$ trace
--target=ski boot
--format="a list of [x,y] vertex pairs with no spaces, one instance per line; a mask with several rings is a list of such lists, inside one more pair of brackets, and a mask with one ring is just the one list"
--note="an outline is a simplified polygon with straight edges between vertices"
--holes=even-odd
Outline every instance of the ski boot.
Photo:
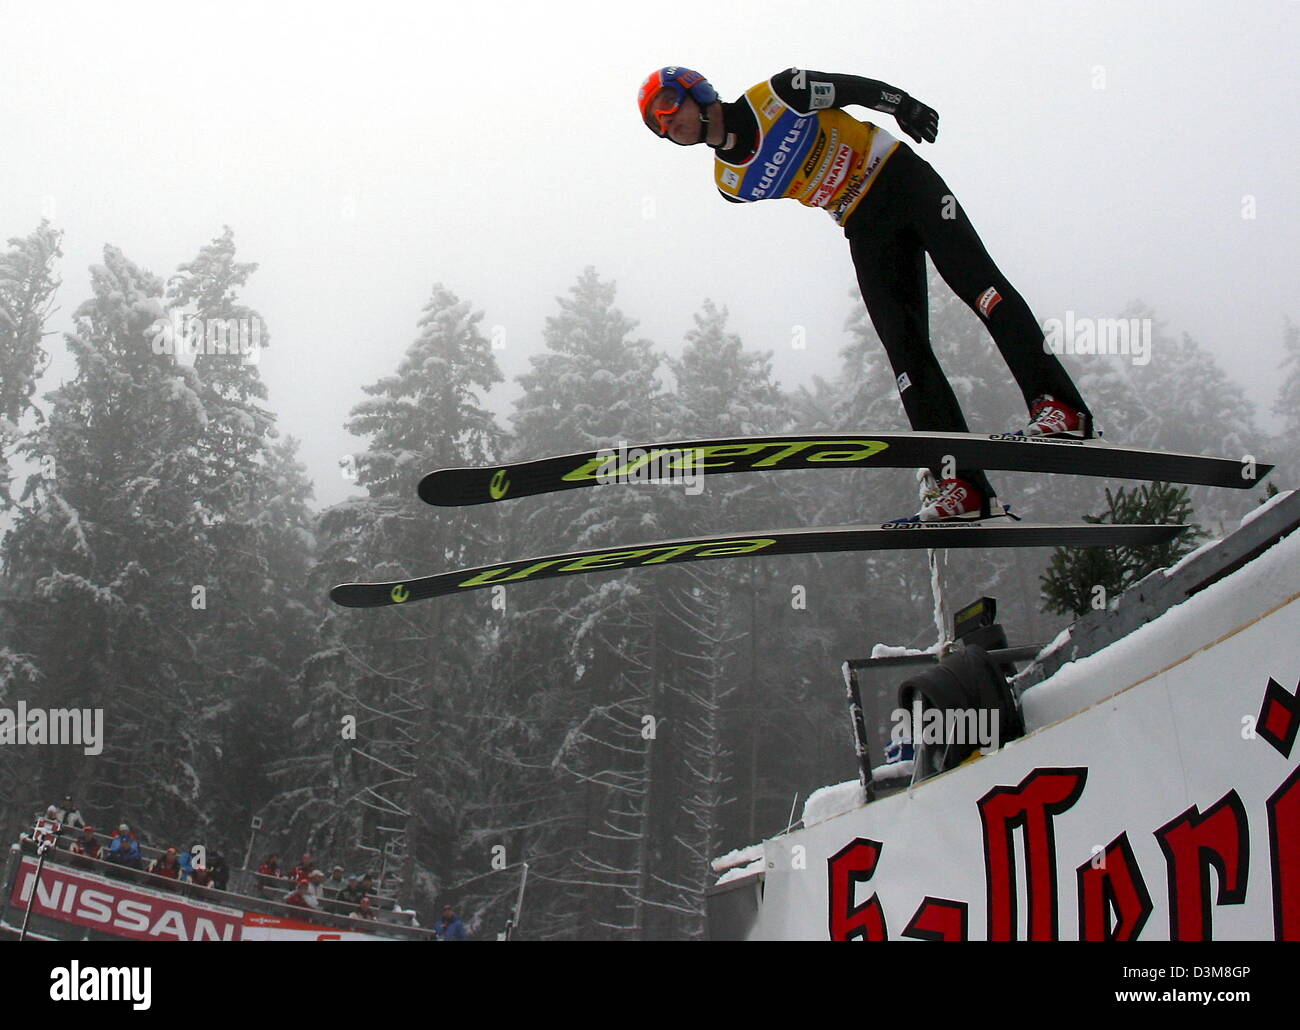
[[1013,434],[1030,437],[1073,437],[1090,440],[1093,436],[1092,415],[1057,400],[1050,395],[1042,395],[1033,402],[1030,409],[1030,419],[1029,425]]
[[913,516],[892,520],[900,523],[963,521],[976,521],[1011,514],[1006,506],[993,506],[992,502],[994,495],[986,493],[964,478],[952,478],[938,481],[930,470],[922,469],[917,471],[917,478],[921,486],[921,508]]

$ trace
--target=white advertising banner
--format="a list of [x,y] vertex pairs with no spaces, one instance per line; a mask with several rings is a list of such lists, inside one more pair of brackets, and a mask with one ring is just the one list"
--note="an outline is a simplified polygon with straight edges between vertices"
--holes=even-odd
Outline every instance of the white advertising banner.
[[244,918],[242,940],[354,941],[374,941],[393,940],[367,932],[343,930],[278,916],[253,913],[246,913]]
[[1300,754],[1294,746],[1300,722],[1300,601],[1294,599],[1087,709],[916,787],[764,844],[765,894],[753,939],[1226,940],[1300,939]]
[[36,859],[24,856],[9,900],[15,910],[22,911],[34,893],[33,912],[62,922],[136,940],[196,941],[201,940],[310,940],[314,941],[365,940],[392,940],[370,931],[373,925],[357,919],[355,928],[336,928],[278,915],[249,912],[64,866],[45,863],[36,888]]
[[241,911],[63,866],[45,863],[36,886],[37,860],[24,856],[9,900],[16,910],[25,908],[29,898],[33,899],[32,912],[78,926],[136,940],[239,940],[243,915]]

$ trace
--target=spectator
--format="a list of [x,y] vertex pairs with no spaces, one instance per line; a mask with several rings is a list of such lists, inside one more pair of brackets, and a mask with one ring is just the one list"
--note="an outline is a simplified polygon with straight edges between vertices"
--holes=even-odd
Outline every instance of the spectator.
[[352,918],[371,920],[376,919],[376,914],[370,900],[369,896],[363,896],[358,904],[358,906],[351,914]]
[[340,892],[340,899],[345,902],[353,904],[359,904],[362,898],[366,897],[366,893],[362,888],[360,882],[360,877],[356,875],[352,875],[347,878],[345,885]]
[[143,857],[137,840],[127,824],[123,823],[115,834],[109,849],[109,860],[136,869],[141,869],[143,865]]
[[315,868],[310,854],[304,853],[301,858],[299,865],[292,870],[289,875],[290,879],[297,881],[297,880],[308,879]]
[[206,887],[211,885],[211,875],[209,870],[201,864],[192,864],[190,870],[189,881],[196,886]]
[[309,890],[309,885],[307,880],[299,880],[296,884],[293,890],[288,893],[283,899],[285,904],[307,908],[312,907],[307,900],[307,894]]
[[333,894],[337,894],[343,890],[347,882],[344,876],[343,866],[335,865],[328,878],[323,885],[324,889],[328,890]]
[[325,873],[320,870],[313,870],[307,878],[308,886],[305,896],[306,903],[309,907],[317,909],[321,908],[322,898],[322,886],[325,880]]
[[64,797],[61,806],[50,806],[56,810],[55,818],[62,824],[65,829],[72,830],[84,828],[86,824],[71,795],[69,795]]
[[169,847],[160,857],[152,862],[148,871],[152,874],[179,881],[181,869],[177,854],[177,848]]
[[271,852],[258,868],[258,873],[256,881],[260,893],[266,897],[279,897],[283,887],[279,882],[284,876],[279,867],[279,855]]
[[74,854],[83,855],[89,858],[98,859],[102,857],[102,848],[95,835],[93,827],[89,826],[83,826],[81,836],[73,841],[69,850]]
[[189,850],[182,852],[178,855],[179,875],[180,882],[191,882],[193,877],[194,865],[194,847]]
[[452,941],[461,941],[466,940],[466,932],[463,922],[457,918],[452,907],[448,905],[443,908],[441,921],[435,925],[435,931],[439,940]]
[[223,856],[218,853],[213,853],[209,858],[209,864],[207,868],[208,880],[208,885],[219,890],[226,890],[229,872]]

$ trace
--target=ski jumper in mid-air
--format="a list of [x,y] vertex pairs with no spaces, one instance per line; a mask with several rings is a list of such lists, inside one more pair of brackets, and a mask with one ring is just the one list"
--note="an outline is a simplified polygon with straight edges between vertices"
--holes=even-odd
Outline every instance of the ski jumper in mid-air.
[[[885,83],[857,76],[788,69],[755,86],[734,102],[722,104],[715,89],[697,72],[678,66],[653,71],[640,88],[638,102],[643,121],[654,133],[686,147],[703,143],[715,151],[715,185],[727,200],[739,203],[782,197],[825,210],[845,231],[866,308],[892,365],[901,399],[913,430],[968,432],[957,398],[934,356],[928,329],[926,253],[951,289],[984,322],[1022,391],[1031,416],[1022,434],[1092,436],[1091,415],[1061,363],[1044,346],[1044,334],[1025,301],[992,262],[973,226],[940,176],[912,148],[872,123],[857,120],[839,108],[855,105],[891,115],[916,143],[936,140],[939,115],[932,109]],[[924,521],[988,518],[994,493],[981,469],[958,469],[947,479],[935,468],[936,487],[912,520]]]

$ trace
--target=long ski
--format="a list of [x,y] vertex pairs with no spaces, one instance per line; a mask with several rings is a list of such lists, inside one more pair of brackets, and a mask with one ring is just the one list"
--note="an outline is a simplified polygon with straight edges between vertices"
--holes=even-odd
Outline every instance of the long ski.
[[1109,524],[1045,525],[996,519],[962,523],[918,523],[894,522],[868,526],[845,526],[691,538],[538,557],[386,583],[351,583],[334,586],[329,595],[334,602],[345,607],[381,607],[486,588],[582,574],[717,559],[831,552],[937,548],[1096,546],[1139,546],[1167,542],[1187,528],[1180,525],[1117,525]]
[[801,469],[942,467],[1071,474],[1250,489],[1274,467],[1247,456],[1237,459],[1173,453],[1117,446],[1095,439],[927,432],[881,434],[837,434],[749,437],[619,446],[491,467],[445,468],[428,473],[419,483],[419,496],[436,507],[474,505],[597,485],[647,482],[696,483],[698,476],[741,472]]

